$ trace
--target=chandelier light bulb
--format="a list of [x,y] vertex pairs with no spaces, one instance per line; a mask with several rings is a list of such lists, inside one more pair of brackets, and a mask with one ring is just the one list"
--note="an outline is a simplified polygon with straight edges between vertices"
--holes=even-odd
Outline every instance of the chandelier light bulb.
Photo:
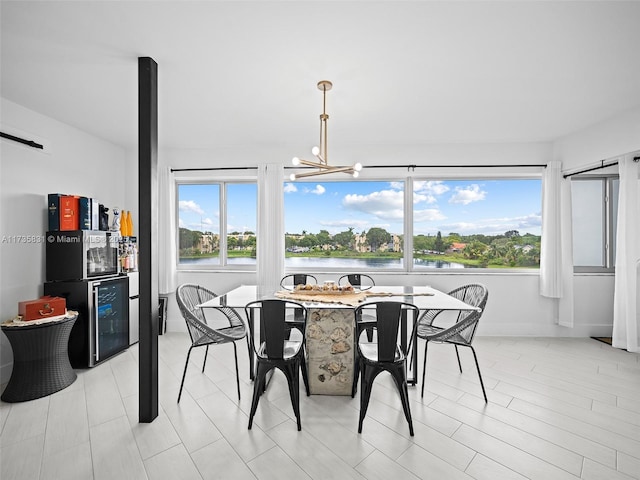
[[311,151],[314,156],[318,156],[320,152],[320,151],[319,147],[315,146],[314,146]]
[[295,181],[296,179],[296,174],[294,174],[292,173],[289,178],[290,178],[291,181]]
[[292,159],[292,163],[295,167],[296,166],[300,165],[300,159],[297,157],[293,157]]
[[352,176],[353,174],[353,178],[357,178],[359,176],[359,172],[358,170],[354,170]]
[[361,163],[357,162],[353,167],[353,169],[357,172],[361,171],[363,167]]

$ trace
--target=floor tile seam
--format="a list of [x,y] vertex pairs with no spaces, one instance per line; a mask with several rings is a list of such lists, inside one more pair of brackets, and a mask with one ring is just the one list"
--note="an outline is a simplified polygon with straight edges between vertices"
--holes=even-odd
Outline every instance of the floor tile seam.
[[[609,428],[596,424],[581,418],[572,413],[575,410],[571,410],[568,412],[563,412],[521,399],[516,399],[519,401],[550,412],[557,415],[561,415],[571,420],[608,433],[623,437],[628,440],[640,443],[640,426],[637,430],[637,438],[634,437],[613,429],[613,425]],[[581,409],[582,410],[596,415],[607,416],[604,414],[600,414],[591,410]],[[621,420],[617,419],[619,423],[623,423]],[[605,423],[605,425],[612,425],[609,423]]]
[[[575,420],[584,422],[607,431],[625,436],[627,435],[611,428],[600,426],[594,423],[588,422],[582,418],[580,418],[576,412],[580,411],[580,412],[609,418],[616,421],[616,423],[624,423],[624,421],[617,417],[593,410],[593,399],[590,408],[586,408],[581,406],[567,403],[549,396],[548,398],[555,401],[553,403],[562,403],[569,407],[570,407],[567,412],[553,408],[549,408],[540,402],[535,402],[516,396],[512,400],[524,402],[560,415],[566,416]],[[629,437],[631,440],[640,441],[640,424],[638,427],[638,438]]]
[[[586,379],[569,375],[569,377],[575,381],[570,381],[563,377],[557,377],[553,375],[534,370],[532,373],[544,376],[551,378],[555,378],[559,381],[570,383],[580,387],[594,390],[603,393],[609,393],[614,395],[632,399],[640,396],[640,388],[634,389],[630,389],[626,388],[621,392],[612,393],[610,389],[612,385],[607,385],[595,382],[595,383],[590,382]],[[597,387],[598,388],[593,388],[587,384],[589,384]],[[620,382],[611,382],[615,384]],[[625,395],[626,391],[629,395]],[[601,392],[600,389],[604,389]]]
[[274,442],[273,446],[261,453],[252,459],[245,462],[247,466],[251,471],[254,476],[256,476],[252,469],[250,465],[251,463],[255,463],[255,461],[261,457],[270,453],[273,449],[278,449],[299,469],[311,480],[313,480],[313,477],[307,473],[308,472],[297,463],[285,450],[280,447],[278,443]]
[[[564,445],[540,436],[531,432],[512,425],[506,421],[493,416],[489,416],[490,419],[507,427],[523,433],[545,443],[550,445],[572,453],[579,457],[584,458],[584,455],[571,449]],[[465,425],[481,433],[492,437],[497,440],[527,453],[549,464],[566,471],[563,467],[561,467],[530,452],[526,451],[514,444],[494,435],[484,430],[479,429],[468,423],[458,420],[461,424],[451,436],[452,440],[456,432],[457,432]],[[486,415],[486,414],[465,405],[460,404],[460,407],[465,408],[479,415]]]
[[[534,458],[553,469],[556,469],[573,476],[578,480],[580,477],[562,467],[555,464],[517,446],[507,442],[493,435],[477,429],[474,427],[464,424],[469,428],[480,433],[491,437],[495,440],[516,450],[517,450],[526,456]],[[490,456],[489,455],[455,439],[452,439],[472,450],[478,454],[482,455],[501,465],[510,470],[517,471],[515,472],[528,478],[527,475],[512,468],[506,465],[497,459]],[[584,456],[578,454],[584,462]]]
[[476,458],[477,457],[482,457],[486,459],[496,463],[502,467],[512,472],[516,475],[520,477],[527,478],[523,474],[506,465],[475,450],[474,451],[475,453],[472,459],[469,463],[465,469],[463,473],[467,473],[470,477],[474,478],[468,471]]
[[[613,446],[606,444],[601,440],[602,436],[589,436],[579,432],[562,427],[554,423],[549,420],[536,417],[528,414],[511,408],[512,411],[543,423],[550,426],[571,434],[581,438],[592,443],[599,445],[604,449],[610,450],[617,453],[619,449]],[[589,457],[584,456],[597,463],[601,463],[596,460]],[[634,457],[633,453],[628,455]]]
[[[532,378],[528,376],[518,375],[508,372],[502,371],[498,371],[498,375],[507,375],[511,377],[515,377],[517,379],[524,379],[528,383],[539,384],[541,389],[552,389],[556,391],[560,394],[564,393],[572,394],[575,393],[566,388],[562,388],[562,385],[569,383],[562,380],[556,380],[556,382],[544,382],[540,379]],[[607,394],[615,398],[615,395],[607,391],[603,392],[578,385],[583,391],[592,391],[598,394]],[[592,393],[582,393],[577,395],[593,400],[597,400]],[[492,370],[489,370],[486,376],[492,377]],[[536,372],[535,375],[543,376]],[[552,379],[554,377],[546,377]],[[562,383],[555,384],[560,381]],[[515,386],[519,386],[516,382]]]
[[[568,435],[579,438],[585,441],[603,448],[603,449],[615,455],[617,453],[616,449],[598,442],[562,428],[539,419],[513,409],[509,409],[510,412],[532,420],[537,423],[544,424],[544,428],[551,427],[550,433],[556,430]],[[513,427],[519,429],[551,444],[565,449],[581,457],[590,459],[598,463],[602,463],[596,459],[584,453],[575,450],[572,445],[568,445],[560,439],[557,439],[557,433],[551,433],[549,437],[542,436],[536,433],[531,432],[527,430],[523,430],[519,427]],[[506,423],[506,422],[489,413],[484,413],[487,415],[496,420]]]

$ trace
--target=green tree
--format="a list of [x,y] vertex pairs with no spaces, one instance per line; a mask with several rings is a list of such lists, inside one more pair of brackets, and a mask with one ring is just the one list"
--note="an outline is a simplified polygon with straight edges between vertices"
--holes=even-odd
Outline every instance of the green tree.
[[445,245],[443,241],[442,236],[440,231],[438,231],[436,237],[434,244],[434,248],[433,249],[438,252],[443,252],[445,249]]
[[330,244],[332,243],[332,239],[330,233],[326,230],[322,229],[316,236],[317,242],[317,244],[321,246],[325,245]]
[[346,231],[340,232],[333,237],[335,243],[345,250],[351,248],[354,238],[353,227],[351,227]]
[[366,234],[367,243],[370,245],[372,253],[373,252],[377,251],[381,245],[388,243],[392,238],[390,233],[383,229],[378,227],[372,227]]
[[472,241],[466,245],[462,252],[465,257],[471,259],[476,259],[481,258],[488,248],[485,244],[478,241]]

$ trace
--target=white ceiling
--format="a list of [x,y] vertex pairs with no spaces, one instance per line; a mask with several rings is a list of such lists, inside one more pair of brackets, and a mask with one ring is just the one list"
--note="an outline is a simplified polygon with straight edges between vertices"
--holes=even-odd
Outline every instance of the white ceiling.
[[331,146],[355,144],[423,145],[433,143],[551,141],[640,105],[640,2],[499,1],[324,2],[115,1],[1,1],[1,93],[4,98],[124,146],[137,145],[137,57],[150,55],[159,65],[159,142],[162,147],[193,148],[246,145],[271,146],[317,144],[322,97],[315,83],[329,78],[335,86],[326,96]]

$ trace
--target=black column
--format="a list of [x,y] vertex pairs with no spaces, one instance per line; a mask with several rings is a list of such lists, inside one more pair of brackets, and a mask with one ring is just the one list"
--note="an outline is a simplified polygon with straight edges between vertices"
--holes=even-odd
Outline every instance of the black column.
[[140,327],[139,350],[139,422],[151,423],[158,416],[158,343],[159,323],[158,270],[158,210],[157,135],[157,64],[151,57],[138,57],[139,89],[139,140],[138,183],[139,231],[138,235],[139,255],[139,317]]

